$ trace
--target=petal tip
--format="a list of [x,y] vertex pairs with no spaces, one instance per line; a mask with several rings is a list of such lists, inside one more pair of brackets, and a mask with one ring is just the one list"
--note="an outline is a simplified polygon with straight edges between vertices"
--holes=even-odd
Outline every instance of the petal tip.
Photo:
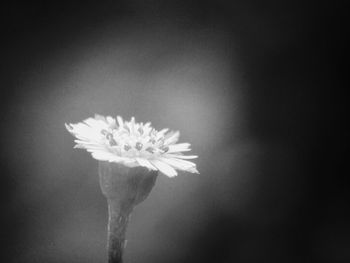
[[70,133],[73,129],[74,128],[70,125],[72,124],[69,124],[65,123],[66,130],[67,129]]

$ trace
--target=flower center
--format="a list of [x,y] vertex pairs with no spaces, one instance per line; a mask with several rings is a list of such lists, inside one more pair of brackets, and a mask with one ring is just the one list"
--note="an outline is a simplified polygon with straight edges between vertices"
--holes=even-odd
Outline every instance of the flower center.
[[106,128],[100,131],[106,141],[106,144],[110,147],[112,152],[120,156],[128,157],[141,156],[145,158],[153,158],[156,154],[156,156],[161,155],[169,151],[169,147],[163,143],[165,143],[164,130],[159,133],[154,129],[149,127],[149,125],[143,126],[138,124],[132,123],[125,123],[121,125],[110,125]]

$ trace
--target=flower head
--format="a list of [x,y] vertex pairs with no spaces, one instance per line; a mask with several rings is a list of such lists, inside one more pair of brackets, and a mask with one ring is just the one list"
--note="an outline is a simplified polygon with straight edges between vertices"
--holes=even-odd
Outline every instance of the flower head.
[[90,152],[95,159],[102,161],[121,163],[129,167],[143,166],[151,170],[157,170],[170,177],[177,176],[176,169],[193,173],[198,173],[195,163],[185,160],[197,158],[197,155],[183,155],[183,152],[190,151],[190,143],[177,143],[180,135],[178,131],[174,132],[168,132],[168,128],[158,131],[151,127],[151,123],[136,123],[133,116],[130,121],[125,121],[119,116],[115,119],[109,116],[105,117],[96,114],[95,118],[89,118],[77,124],[65,124],[68,131],[76,137],[76,144],[75,148],[82,148]]

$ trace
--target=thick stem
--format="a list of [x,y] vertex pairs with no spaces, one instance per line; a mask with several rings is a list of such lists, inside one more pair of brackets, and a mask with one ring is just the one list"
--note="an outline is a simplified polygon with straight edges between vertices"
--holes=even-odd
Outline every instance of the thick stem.
[[123,252],[126,245],[126,241],[125,238],[128,221],[130,215],[133,209],[129,207],[128,208],[124,208],[120,206],[119,202],[112,200],[108,200],[108,210],[109,214],[108,225],[108,263],[123,263]]
[[108,203],[109,218],[108,225],[108,263],[122,263],[123,252],[125,245],[125,235],[129,216],[135,206],[147,198],[155,183],[158,174],[157,171],[150,171],[146,168],[142,167],[137,167],[131,168],[117,163],[99,162],[99,166],[100,184],[102,192],[107,199]]

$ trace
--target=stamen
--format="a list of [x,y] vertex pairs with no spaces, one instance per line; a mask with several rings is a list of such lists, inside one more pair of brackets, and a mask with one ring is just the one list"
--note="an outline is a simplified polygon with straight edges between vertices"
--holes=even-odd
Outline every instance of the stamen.
[[101,135],[102,133],[105,137],[108,133],[108,131],[104,129],[102,129],[101,131]]
[[164,139],[162,138],[158,140],[158,143],[159,147],[163,147],[164,141]]
[[117,144],[117,143],[113,137],[114,136],[110,133],[109,133],[106,131],[107,132],[106,137],[109,142],[111,146],[116,146]]
[[140,151],[141,150],[143,146],[142,143],[138,142],[137,142],[135,146],[136,149]]
[[110,145],[112,146],[116,146],[117,144],[117,142],[113,139],[115,138],[111,138],[109,141]]
[[167,146],[162,146],[161,149],[165,152],[167,152],[169,149],[169,147]]
[[127,144],[125,145],[124,146],[125,151],[127,151],[131,149],[131,147]]
[[153,154],[154,153],[154,149],[151,147],[147,147],[146,150],[147,151]]

